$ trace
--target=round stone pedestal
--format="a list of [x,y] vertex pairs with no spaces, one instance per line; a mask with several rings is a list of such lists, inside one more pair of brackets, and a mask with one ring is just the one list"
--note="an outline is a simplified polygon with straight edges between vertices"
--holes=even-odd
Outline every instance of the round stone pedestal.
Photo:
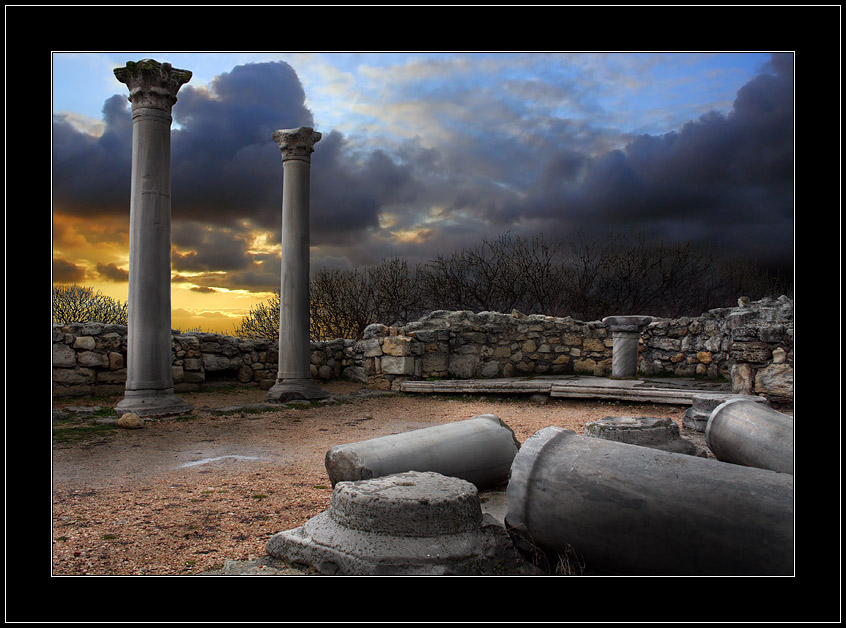
[[476,487],[467,481],[430,472],[411,471],[373,479],[353,482],[340,482],[335,486],[329,509],[306,522],[302,527],[273,535],[267,544],[267,554],[290,563],[311,565],[323,574],[338,575],[478,575],[513,570],[519,560],[504,529],[482,512]]
[[609,417],[608,416],[585,425],[585,436],[598,438],[679,453],[707,457],[706,451],[682,437],[678,425],[668,417],[628,416]]

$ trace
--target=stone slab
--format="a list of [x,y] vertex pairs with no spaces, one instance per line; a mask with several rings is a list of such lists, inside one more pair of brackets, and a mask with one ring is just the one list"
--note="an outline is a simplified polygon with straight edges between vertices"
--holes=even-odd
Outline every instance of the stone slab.
[[400,387],[401,392],[440,394],[544,394],[556,398],[610,399],[637,402],[682,405],[691,405],[695,395],[728,386],[722,383],[687,380],[618,379],[579,375],[551,377],[418,381],[404,381]]

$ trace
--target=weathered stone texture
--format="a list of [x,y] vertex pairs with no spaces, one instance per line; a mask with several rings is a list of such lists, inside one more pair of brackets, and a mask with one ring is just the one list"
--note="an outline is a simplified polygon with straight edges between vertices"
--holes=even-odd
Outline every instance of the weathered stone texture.
[[[403,379],[524,377],[531,375],[583,374],[608,377],[612,370],[612,335],[607,324],[535,315],[435,311],[400,328],[374,324],[366,328],[362,339],[311,343],[311,375],[320,380],[342,378],[366,383],[369,388],[391,390]],[[782,297],[750,303],[745,307],[713,309],[697,318],[656,319],[641,332],[637,366],[640,375],[672,375],[730,379],[733,393],[762,394],[778,402],[793,397],[793,300]],[[214,380],[264,385],[277,376],[278,348],[273,341],[241,339],[212,333],[173,333],[172,354],[176,390],[196,390]],[[53,326],[54,395],[105,394],[105,386],[126,380],[126,329],[120,325],[77,324]]]

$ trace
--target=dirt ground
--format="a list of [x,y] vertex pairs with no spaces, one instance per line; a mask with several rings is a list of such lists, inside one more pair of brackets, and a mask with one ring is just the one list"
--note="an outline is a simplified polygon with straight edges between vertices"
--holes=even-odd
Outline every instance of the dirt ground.
[[[358,384],[336,381],[323,386],[334,396],[331,402],[294,407],[250,408],[250,404],[266,404],[266,392],[257,388],[233,388],[179,395],[194,406],[192,413],[180,417],[148,420],[142,429],[118,429],[113,407],[121,398],[59,399],[54,402],[52,469],[52,575],[190,575],[221,569],[226,561],[248,561],[266,556],[265,545],[271,534],[296,527],[328,508],[332,489],[324,465],[325,454],[332,446],[469,418],[482,413],[494,413],[512,429],[520,443],[550,424],[583,433],[585,423],[607,416],[670,416],[680,425],[685,407],[581,400],[549,400],[546,404],[521,397],[415,395],[399,393],[373,394]],[[695,441],[699,434],[682,430]]]

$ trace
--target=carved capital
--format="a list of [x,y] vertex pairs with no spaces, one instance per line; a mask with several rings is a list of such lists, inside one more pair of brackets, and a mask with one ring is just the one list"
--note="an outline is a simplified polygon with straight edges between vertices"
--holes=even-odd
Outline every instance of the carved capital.
[[282,158],[283,162],[289,160],[298,160],[310,162],[310,156],[314,149],[314,145],[321,139],[322,134],[313,130],[311,127],[300,127],[295,129],[279,130],[275,131],[272,135],[272,139],[277,143],[282,152]]
[[129,100],[132,104],[133,110],[137,108],[151,108],[163,110],[169,113],[177,99],[176,95],[180,87],[191,79],[193,72],[174,68],[168,63],[160,63],[152,59],[146,59],[136,62],[127,62],[126,67],[114,69],[114,74],[119,81],[127,85],[130,93]]

